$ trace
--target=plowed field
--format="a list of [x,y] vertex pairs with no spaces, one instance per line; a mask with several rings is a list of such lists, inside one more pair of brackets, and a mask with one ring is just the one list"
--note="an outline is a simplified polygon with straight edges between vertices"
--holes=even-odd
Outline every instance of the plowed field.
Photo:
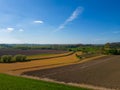
[[[22,73],[23,75],[27,75],[32,76],[43,78],[47,78],[59,81],[66,82],[68,83],[69,82],[75,83],[84,84],[92,85],[101,87],[117,89],[118,90],[120,90],[120,56],[107,56],[105,57],[104,57],[94,60],[86,62],[79,64],[70,65],[61,67],[54,68],[50,69],[38,70],[30,71]],[[70,58],[71,60],[71,57]]]

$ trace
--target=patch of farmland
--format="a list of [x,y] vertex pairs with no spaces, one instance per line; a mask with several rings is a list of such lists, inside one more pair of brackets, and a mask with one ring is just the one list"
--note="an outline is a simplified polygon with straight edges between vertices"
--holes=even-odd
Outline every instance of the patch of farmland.
[[65,66],[55,68],[39,70],[30,71],[22,73],[22,75],[35,76],[33,77],[47,78],[68,83],[74,83],[85,84],[92,85],[100,87],[104,87],[107,88],[120,90],[120,56],[105,56],[107,57],[103,57],[92,61],[85,62],[80,64],[77,64]]
[[13,55],[20,54],[29,55],[42,54],[55,54],[66,53],[68,51],[60,50],[27,50],[13,49],[0,49],[0,56],[5,55]]
[[10,63],[3,63],[5,64],[0,63],[0,72],[5,73],[6,72],[10,72],[20,74],[23,72],[28,71],[42,69],[56,67],[61,66],[75,62],[79,61],[78,60],[75,55],[75,53],[70,54],[72,53],[71,52],[67,53],[62,54],[62,57],[60,53],[60,56],[57,56],[53,58],[49,58],[42,60],[35,60],[28,62],[24,62],[12,63],[8,64]]
[[27,56],[27,59],[30,60],[41,60],[53,58],[56,58],[68,56],[73,54],[75,52],[66,52],[68,53],[55,54],[45,54],[35,55]]

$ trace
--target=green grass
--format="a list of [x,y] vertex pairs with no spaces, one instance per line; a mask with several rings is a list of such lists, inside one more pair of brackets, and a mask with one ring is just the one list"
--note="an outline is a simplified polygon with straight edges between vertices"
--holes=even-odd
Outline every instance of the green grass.
[[76,87],[65,85],[53,83],[44,81],[37,80],[25,78],[22,77],[12,76],[4,74],[0,74],[0,90],[90,90],[88,89]]
[[27,59],[32,59],[41,58],[43,56],[49,56],[58,55],[56,54],[38,54],[34,55],[31,55],[27,56]]

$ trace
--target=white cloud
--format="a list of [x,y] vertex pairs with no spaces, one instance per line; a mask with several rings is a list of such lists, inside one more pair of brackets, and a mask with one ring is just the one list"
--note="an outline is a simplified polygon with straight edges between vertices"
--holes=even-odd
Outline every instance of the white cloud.
[[76,9],[72,14],[66,21],[67,22],[68,22],[72,21],[78,17],[78,15],[82,13],[83,11],[83,7],[80,7],[76,8]]
[[7,27],[6,32],[13,32],[14,30],[14,28],[8,28]]
[[16,31],[23,32],[25,30],[21,29],[9,28],[2,28],[1,27],[0,32],[9,33],[10,33],[16,30]]
[[74,20],[78,17],[78,15],[82,14],[83,10],[83,7],[77,7],[70,17],[64,21],[64,23],[59,26],[55,31],[58,31],[64,28],[65,28],[65,27],[68,23],[73,21]]
[[23,29],[19,29],[19,32],[23,32],[24,30]]
[[44,22],[40,20],[37,20],[32,22],[40,24],[44,23]]
[[14,31],[14,28],[8,27],[9,28],[4,28],[0,29],[0,32],[5,32],[9,33]]

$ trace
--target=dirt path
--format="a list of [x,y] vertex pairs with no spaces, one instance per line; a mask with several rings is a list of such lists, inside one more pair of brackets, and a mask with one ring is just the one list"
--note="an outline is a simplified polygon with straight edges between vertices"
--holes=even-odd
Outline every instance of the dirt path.
[[53,79],[54,80],[63,82],[68,83],[70,83],[85,84],[92,85],[101,87],[105,87],[107,88],[120,90],[120,77],[119,79],[120,75],[120,56],[106,56],[108,57],[103,57],[95,60],[89,61],[84,63],[71,65],[60,67],[50,69],[38,70],[28,72],[24,72],[23,75],[34,76],[34,77],[45,78]]

